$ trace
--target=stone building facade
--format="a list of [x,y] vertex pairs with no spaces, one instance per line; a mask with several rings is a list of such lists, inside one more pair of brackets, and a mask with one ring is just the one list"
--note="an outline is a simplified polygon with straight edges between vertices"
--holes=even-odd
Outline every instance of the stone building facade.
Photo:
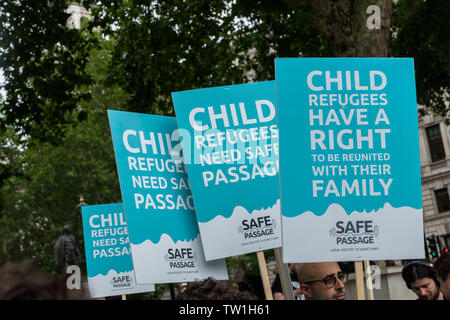
[[424,116],[419,116],[419,132],[420,154],[422,186],[422,191],[424,222],[424,229],[425,237],[435,236],[440,250],[450,247],[450,199],[449,195],[450,177],[450,132],[443,117],[431,114]]
[[77,3],[70,3],[67,8],[66,13],[70,14],[71,15],[68,20],[67,24],[69,28],[73,28],[80,29],[82,24],[85,19],[87,19],[92,18],[90,14],[84,7]]

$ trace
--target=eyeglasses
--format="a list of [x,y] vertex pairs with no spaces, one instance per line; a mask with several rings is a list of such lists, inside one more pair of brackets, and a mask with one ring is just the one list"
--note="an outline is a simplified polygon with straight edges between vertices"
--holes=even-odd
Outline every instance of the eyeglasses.
[[335,286],[338,278],[342,283],[346,283],[348,278],[348,274],[341,272],[339,272],[336,277],[334,274],[326,276],[325,278],[318,280],[306,281],[302,283],[306,283],[305,284],[317,282],[323,282],[327,288],[331,288]]

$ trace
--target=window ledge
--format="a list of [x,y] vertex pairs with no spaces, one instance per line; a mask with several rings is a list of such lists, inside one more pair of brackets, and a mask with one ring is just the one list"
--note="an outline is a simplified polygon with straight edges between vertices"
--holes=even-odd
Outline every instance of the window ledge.
[[439,219],[450,218],[450,211],[443,211],[445,212],[436,213],[432,215],[428,216],[424,216],[424,221],[430,221]]
[[430,163],[430,166],[431,170],[437,169],[443,167],[444,167],[448,164],[447,163],[446,159],[444,159],[434,162]]

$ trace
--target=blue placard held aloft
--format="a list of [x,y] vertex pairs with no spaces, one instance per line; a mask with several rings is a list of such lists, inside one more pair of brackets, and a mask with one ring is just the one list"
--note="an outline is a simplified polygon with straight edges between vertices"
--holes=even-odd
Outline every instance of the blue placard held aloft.
[[108,112],[125,212],[129,230],[131,250],[137,283],[165,283],[194,281],[210,277],[217,279],[229,279],[224,259],[209,262],[205,261],[198,228],[196,221],[194,204],[187,175],[180,153],[181,148],[175,118],[169,117],[136,113],[109,110]]
[[155,291],[154,284],[148,284],[140,285],[136,283],[129,242],[127,223],[126,222],[122,203],[115,204],[111,204],[87,206],[82,206],[82,214],[86,260],[88,275],[88,284],[91,297],[102,297],[137,293]]
[[280,211],[278,173],[278,129],[276,124],[275,95],[274,81],[193,90],[172,93],[177,120],[182,138],[183,152],[192,188],[199,227],[207,260],[215,259],[275,248],[281,246]]
[[283,231],[283,262],[297,262],[385,260],[422,258],[424,254],[423,223],[419,150],[417,105],[416,101],[413,60],[408,58],[280,58],[275,60],[278,118],[280,137],[280,173]]

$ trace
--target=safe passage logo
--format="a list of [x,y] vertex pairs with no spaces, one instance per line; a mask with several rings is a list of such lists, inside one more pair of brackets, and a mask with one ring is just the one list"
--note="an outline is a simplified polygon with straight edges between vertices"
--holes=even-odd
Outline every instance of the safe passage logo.
[[169,248],[165,256],[165,260],[169,262],[169,267],[172,269],[178,269],[195,268],[197,260],[197,255],[192,248],[187,247],[185,248]]
[[113,276],[110,282],[111,286],[115,289],[124,288],[130,288],[134,286],[135,284],[133,277],[130,275],[124,275],[120,276]]
[[379,236],[380,230],[379,226],[375,225],[372,220],[358,220],[356,221],[337,221],[335,225],[329,231],[330,237],[334,237],[336,241],[336,245],[359,244],[375,244],[375,238]]
[[269,215],[265,215],[267,216],[262,216],[257,218],[245,219],[241,222],[241,226],[238,227],[238,233],[243,235],[244,239],[249,239],[258,238],[266,236],[273,235],[276,227],[276,220]]

